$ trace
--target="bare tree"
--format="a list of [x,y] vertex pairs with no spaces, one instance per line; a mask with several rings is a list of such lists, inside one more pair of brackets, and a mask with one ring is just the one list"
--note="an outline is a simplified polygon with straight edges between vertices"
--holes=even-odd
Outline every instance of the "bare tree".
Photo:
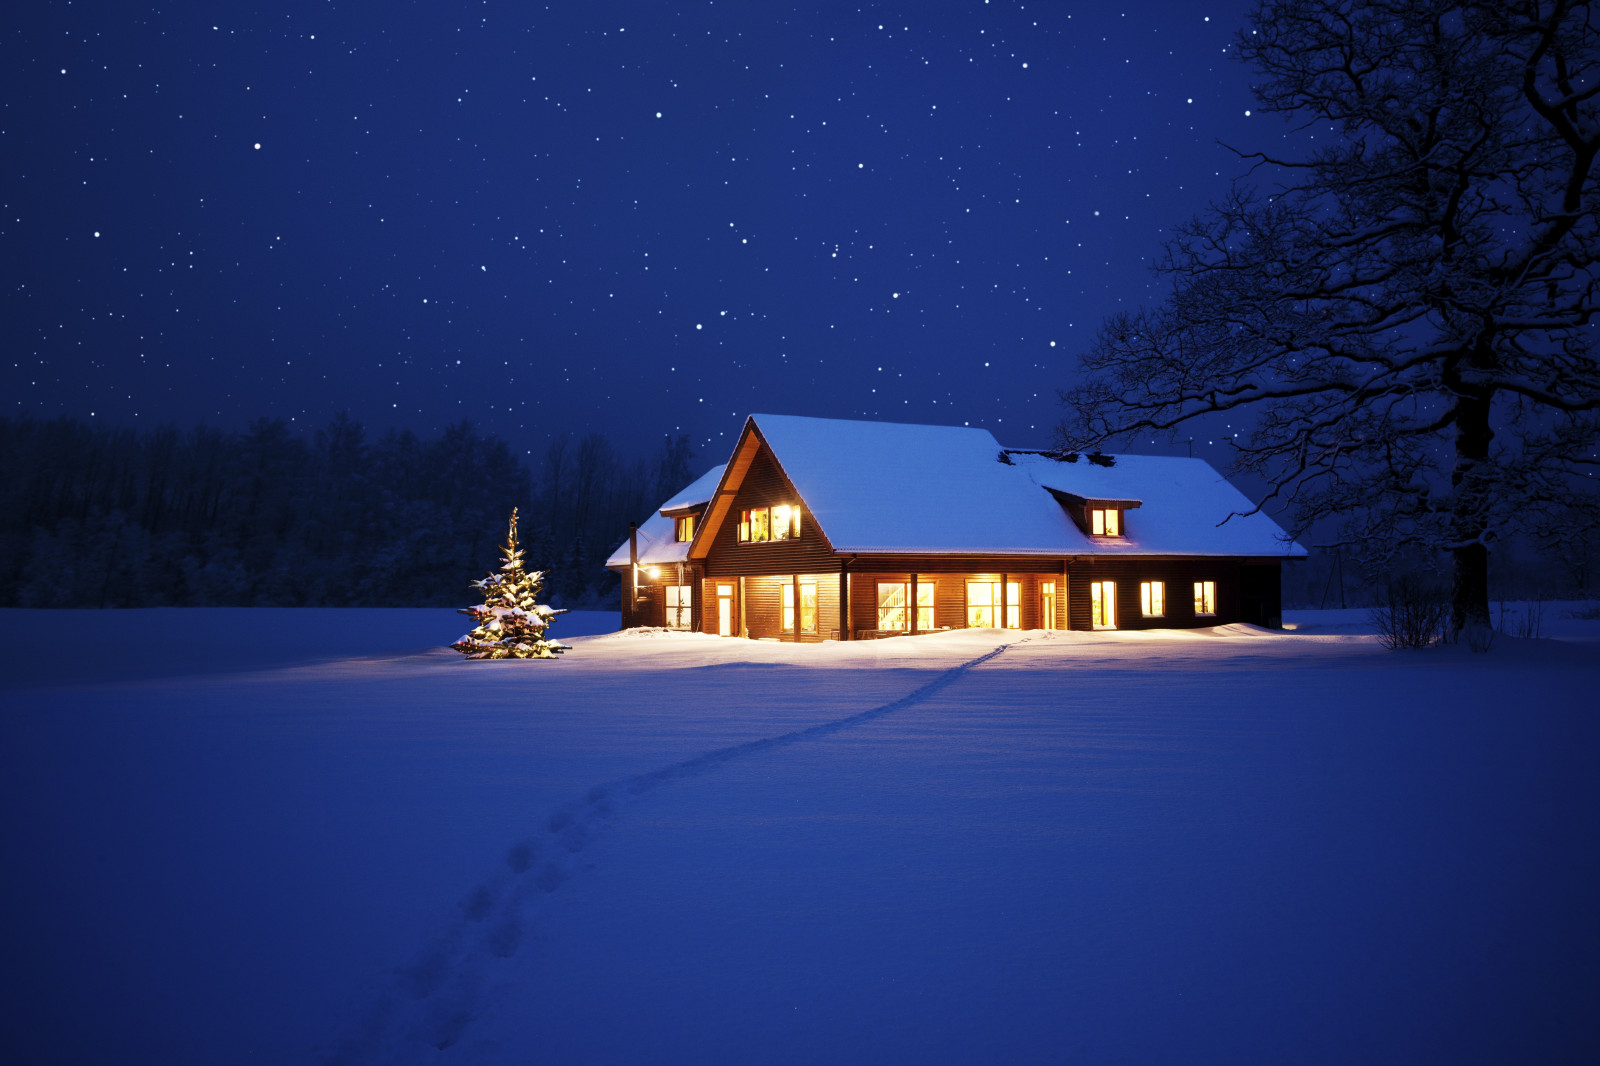
[[1082,384],[1062,395],[1073,411],[1061,428],[1061,444],[1086,448],[1133,432],[1170,431],[1193,419],[1230,413],[1253,419],[1236,444],[1236,468],[1266,479],[1270,501],[1287,505],[1297,535],[1328,518],[1341,519],[1341,539],[1383,552],[1422,547],[1452,556],[1452,628],[1489,623],[1487,560],[1496,538],[1535,530],[1539,516],[1593,491],[1600,431],[1600,366],[1592,350],[1600,241],[1600,200],[1595,163],[1600,144],[1600,16],[1586,0],[1261,0],[1236,47],[1262,77],[1254,92],[1263,110],[1292,118],[1309,149],[1293,158],[1247,153],[1251,174],[1225,201],[1178,229],[1158,264],[1174,288],[1161,307],[1108,319],[1083,359]]

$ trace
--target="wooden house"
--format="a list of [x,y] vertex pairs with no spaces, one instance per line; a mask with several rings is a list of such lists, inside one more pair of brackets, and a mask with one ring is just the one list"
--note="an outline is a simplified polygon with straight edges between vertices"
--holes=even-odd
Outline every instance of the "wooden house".
[[1058,455],[1005,449],[984,429],[751,415],[729,459],[666,502],[606,562],[622,576],[622,626],[662,626],[710,634],[799,641],[848,640],[966,628],[1140,629],[1209,626],[1232,622],[1280,625],[1280,565],[1306,552],[1203,460],[1146,456]]

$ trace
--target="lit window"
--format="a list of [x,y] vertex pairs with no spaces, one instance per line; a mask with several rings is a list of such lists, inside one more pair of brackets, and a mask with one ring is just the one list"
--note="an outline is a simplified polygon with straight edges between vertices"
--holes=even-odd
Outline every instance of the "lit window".
[[917,612],[916,623],[918,630],[930,630],[935,627],[934,612],[936,584],[919,579],[916,596],[917,604]]
[[666,611],[664,624],[667,628],[688,629],[692,624],[691,612],[692,604],[692,585],[667,585],[665,589],[665,607]]
[[1165,615],[1164,604],[1164,582],[1158,581],[1141,582],[1141,606],[1142,614],[1146,617],[1161,617]]
[[1116,509],[1090,509],[1090,515],[1091,533],[1096,536],[1120,536],[1120,512]]
[[675,518],[675,538],[677,542],[687,542],[693,540],[696,520],[694,515],[685,515]]
[[1115,581],[1103,581],[1091,582],[1090,588],[1091,596],[1091,618],[1093,629],[1115,629],[1117,613]]
[[1055,629],[1057,618],[1056,593],[1056,584],[1053,580],[1040,583],[1041,609],[1041,621],[1043,629]]
[[738,528],[738,541],[745,542],[794,539],[800,537],[801,525],[801,510],[799,506],[779,505],[772,507],[755,508],[742,511]]
[[1194,610],[1197,615],[1216,615],[1216,593],[1214,581],[1200,581],[1194,583]]
[[908,616],[907,611],[908,583],[887,583],[879,582],[877,586],[877,629],[885,631],[908,631]]
[[1002,583],[995,581],[967,581],[967,624],[969,628],[998,628],[1002,602],[1005,606],[1005,628],[1020,629],[1020,582],[1005,582],[1002,600]]
[[[817,632],[817,585],[813,582],[801,582],[800,587],[800,618],[802,632]],[[794,584],[785,582],[782,586],[782,631],[793,632],[795,615]]]

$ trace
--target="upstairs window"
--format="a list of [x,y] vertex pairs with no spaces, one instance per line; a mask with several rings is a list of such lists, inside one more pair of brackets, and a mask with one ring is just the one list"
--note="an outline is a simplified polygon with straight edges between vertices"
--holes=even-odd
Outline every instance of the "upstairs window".
[[675,541],[680,542],[688,542],[693,539],[696,523],[695,515],[683,515],[675,518]]
[[737,533],[737,541],[744,542],[797,539],[801,533],[801,508],[792,504],[742,510]]
[[1096,536],[1103,536],[1112,537],[1121,535],[1120,526],[1120,510],[1113,508],[1091,508],[1089,512],[1091,533]]
[[1194,583],[1194,610],[1196,615],[1216,615],[1216,589],[1214,581],[1200,581]]

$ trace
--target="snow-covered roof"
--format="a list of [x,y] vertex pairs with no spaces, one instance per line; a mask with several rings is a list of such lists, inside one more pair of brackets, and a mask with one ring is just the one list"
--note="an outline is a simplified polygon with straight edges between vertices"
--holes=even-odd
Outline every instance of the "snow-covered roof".
[[[660,514],[660,511],[692,506],[709,500],[721,479],[726,463],[713,468],[671,498],[639,526],[637,530],[639,561],[642,565],[670,565],[687,560],[689,543],[675,541],[675,519]],[[630,561],[630,545],[626,538],[605,562],[608,567],[627,566]]]
[[[1252,503],[1202,459],[1117,455],[1110,466],[1013,453],[1010,466],[999,460],[1001,445],[982,428],[914,425],[759,414],[750,416],[803,501],[836,550],[856,553],[1199,555],[1300,556],[1305,549],[1285,541],[1281,529],[1265,514],[1226,518],[1252,510]],[[1095,538],[1083,533],[1047,488],[1089,499],[1141,501],[1141,507],[1124,515],[1126,537]]]
[[1072,531],[1083,545],[1074,552],[1120,555],[1211,555],[1300,557],[1306,554],[1304,547],[1287,540],[1283,530],[1265,513],[1250,514],[1255,504],[1202,459],[1118,454],[1109,468],[1082,457],[1071,463],[1041,455],[1010,453],[1011,461],[1039,486],[1090,500],[1140,501],[1140,508],[1123,513],[1124,538],[1096,538],[1085,535],[1074,525]]
[[[1202,459],[1115,455],[1108,467],[1080,457],[1076,463],[1032,453],[1007,452],[1010,464],[1000,461],[1001,445],[989,431],[980,428],[918,425],[759,414],[749,417],[813,519],[836,551],[863,554],[1009,554],[1055,556],[1110,555],[1202,555],[1296,557],[1305,555],[1266,514],[1248,514],[1254,504]],[[1053,492],[1084,499],[1139,503],[1123,515],[1123,537],[1091,537],[1079,527]],[[690,545],[674,542],[673,520],[656,513],[638,528],[640,562],[655,565],[686,561]],[[717,467],[662,505],[663,511],[710,502],[726,469]],[[626,541],[607,561],[608,567],[628,564]],[[737,463],[730,479],[743,474]]]
[[759,414],[750,416],[805,505],[837,551],[865,553],[1060,553],[1073,531],[1072,523],[1059,504],[1018,468],[998,463],[1000,445],[986,429],[931,426]]

